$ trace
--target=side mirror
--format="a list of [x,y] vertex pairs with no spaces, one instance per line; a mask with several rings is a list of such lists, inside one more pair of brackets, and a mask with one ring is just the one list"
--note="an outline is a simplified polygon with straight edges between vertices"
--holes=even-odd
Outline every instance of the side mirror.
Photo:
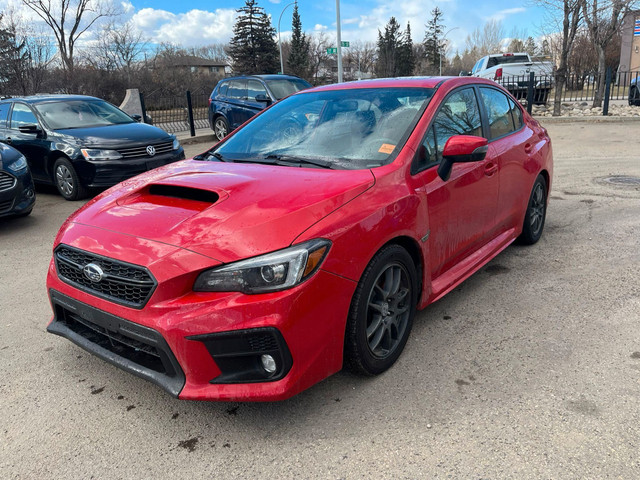
[[488,150],[488,142],[486,138],[468,135],[456,135],[449,138],[444,147],[442,154],[443,158],[438,169],[438,174],[443,181],[447,181],[450,177],[451,171],[454,163],[471,162],[483,161]]
[[259,94],[255,96],[255,101],[263,103],[270,104],[271,101],[269,97],[266,96],[268,95],[263,94]]
[[137,114],[130,115],[135,121],[140,123],[142,120],[142,116]]
[[37,135],[43,132],[39,127],[38,125],[34,124],[24,124],[26,125],[19,126],[18,129],[21,133],[31,134],[35,134]]

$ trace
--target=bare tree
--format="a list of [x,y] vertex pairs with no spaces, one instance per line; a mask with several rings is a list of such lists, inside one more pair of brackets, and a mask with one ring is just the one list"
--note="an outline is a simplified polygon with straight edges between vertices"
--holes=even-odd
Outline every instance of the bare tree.
[[478,27],[467,37],[466,42],[467,49],[471,50],[475,48],[478,56],[478,59],[486,55],[502,52],[502,44],[505,37],[504,30],[501,22],[497,20],[488,20],[482,28]]
[[331,46],[331,44],[327,36],[323,31],[311,36],[310,51],[310,71],[313,78],[313,83],[316,85],[320,84],[324,79],[324,78],[320,76],[321,67],[327,64],[330,58],[326,51],[327,48]]
[[74,57],[78,40],[100,19],[116,17],[121,14],[119,9],[107,0],[62,0],[58,1],[44,0],[22,0],[23,4],[37,14],[50,28],[55,36],[59,54],[64,69],[69,73],[73,72],[74,66]]
[[130,83],[133,71],[142,54],[147,46],[147,42],[141,32],[136,31],[132,24],[128,22],[122,25],[110,22],[103,27],[102,34],[97,44],[96,49],[97,55],[92,56],[89,60],[90,63],[109,71],[116,71],[121,72],[128,83]]
[[376,53],[376,47],[374,43],[369,41],[359,41],[351,42],[350,47],[346,50],[346,54],[344,58],[344,64],[352,67],[353,77],[357,78],[363,74],[367,75],[373,73]]
[[637,0],[592,0],[588,3],[587,0],[578,0],[583,12],[586,25],[598,56],[598,86],[593,103],[593,107],[601,107],[604,94],[606,63],[606,51],[608,46],[619,31],[623,18],[628,11],[638,5]]
[[[551,13],[552,17],[549,23],[556,25],[561,22],[561,36],[558,36],[558,40],[554,46],[557,53],[556,65],[554,105],[553,115],[557,116],[561,114],[561,102],[563,91],[567,82],[568,64],[569,58],[581,20],[581,0],[538,0],[537,4],[547,7],[547,11],[556,13]],[[558,12],[561,12],[561,20],[559,17]]]

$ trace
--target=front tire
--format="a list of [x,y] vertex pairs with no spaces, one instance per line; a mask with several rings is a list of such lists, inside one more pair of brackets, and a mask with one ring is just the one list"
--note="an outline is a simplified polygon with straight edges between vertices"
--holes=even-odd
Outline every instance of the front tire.
[[228,123],[224,117],[219,116],[214,119],[214,131],[216,138],[220,141],[226,137],[229,132],[229,128]]
[[397,245],[389,245],[378,252],[368,265],[360,280],[353,298],[348,318],[345,339],[345,367],[355,373],[368,376],[380,374],[390,368],[400,356],[407,342],[415,315],[418,295],[417,289],[418,283],[416,267],[412,258],[405,249]]
[[67,200],[79,200],[85,198],[88,193],[87,189],[82,185],[78,176],[71,162],[65,158],[60,158],[54,163],[53,176],[54,182],[60,194]]
[[542,234],[546,217],[547,201],[547,183],[543,175],[539,175],[536,180],[532,189],[526,211],[524,220],[522,233],[518,239],[520,244],[529,245],[535,244],[540,238]]

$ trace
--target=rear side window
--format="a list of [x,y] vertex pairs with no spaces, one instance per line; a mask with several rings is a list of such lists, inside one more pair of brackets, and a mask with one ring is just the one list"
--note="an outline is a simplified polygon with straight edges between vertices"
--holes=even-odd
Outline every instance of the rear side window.
[[480,89],[482,100],[485,106],[489,122],[490,132],[489,138],[494,139],[509,134],[515,130],[511,112],[511,108],[508,97],[496,89],[481,87]]
[[10,106],[10,103],[2,103],[4,104],[0,104],[0,128],[5,128]]
[[515,129],[516,130],[520,129],[522,127],[523,123],[522,111],[521,110],[512,99],[509,98],[510,109],[514,123]]
[[11,118],[11,129],[17,129],[23,125],[33,124],[37,125],[38,123],[37,119],[34,114],[28,106],[20,103],[15,103],[12,111]]
[[235,99],[242,99],[240,100],[246,99],[247,95],[247,84],[246,80],[234,80],[230,82],[228,92],[228,96]]
[[229,82],[224,82],[220,87],[218,91],[219,95],[223,96],[227,96],[228,91],[229,87]]

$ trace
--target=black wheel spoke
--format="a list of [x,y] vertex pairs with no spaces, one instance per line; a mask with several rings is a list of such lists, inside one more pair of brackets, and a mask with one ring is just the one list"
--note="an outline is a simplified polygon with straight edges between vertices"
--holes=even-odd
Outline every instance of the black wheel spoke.
[[376,315],[378,316],[374,316],[374,318],[370,326],[368,326],[366,330],[367,332],[367,339],[371,338],[373,334],[377,332],[380,328],[382,326],[383,328],[383,317],[380,315]]

